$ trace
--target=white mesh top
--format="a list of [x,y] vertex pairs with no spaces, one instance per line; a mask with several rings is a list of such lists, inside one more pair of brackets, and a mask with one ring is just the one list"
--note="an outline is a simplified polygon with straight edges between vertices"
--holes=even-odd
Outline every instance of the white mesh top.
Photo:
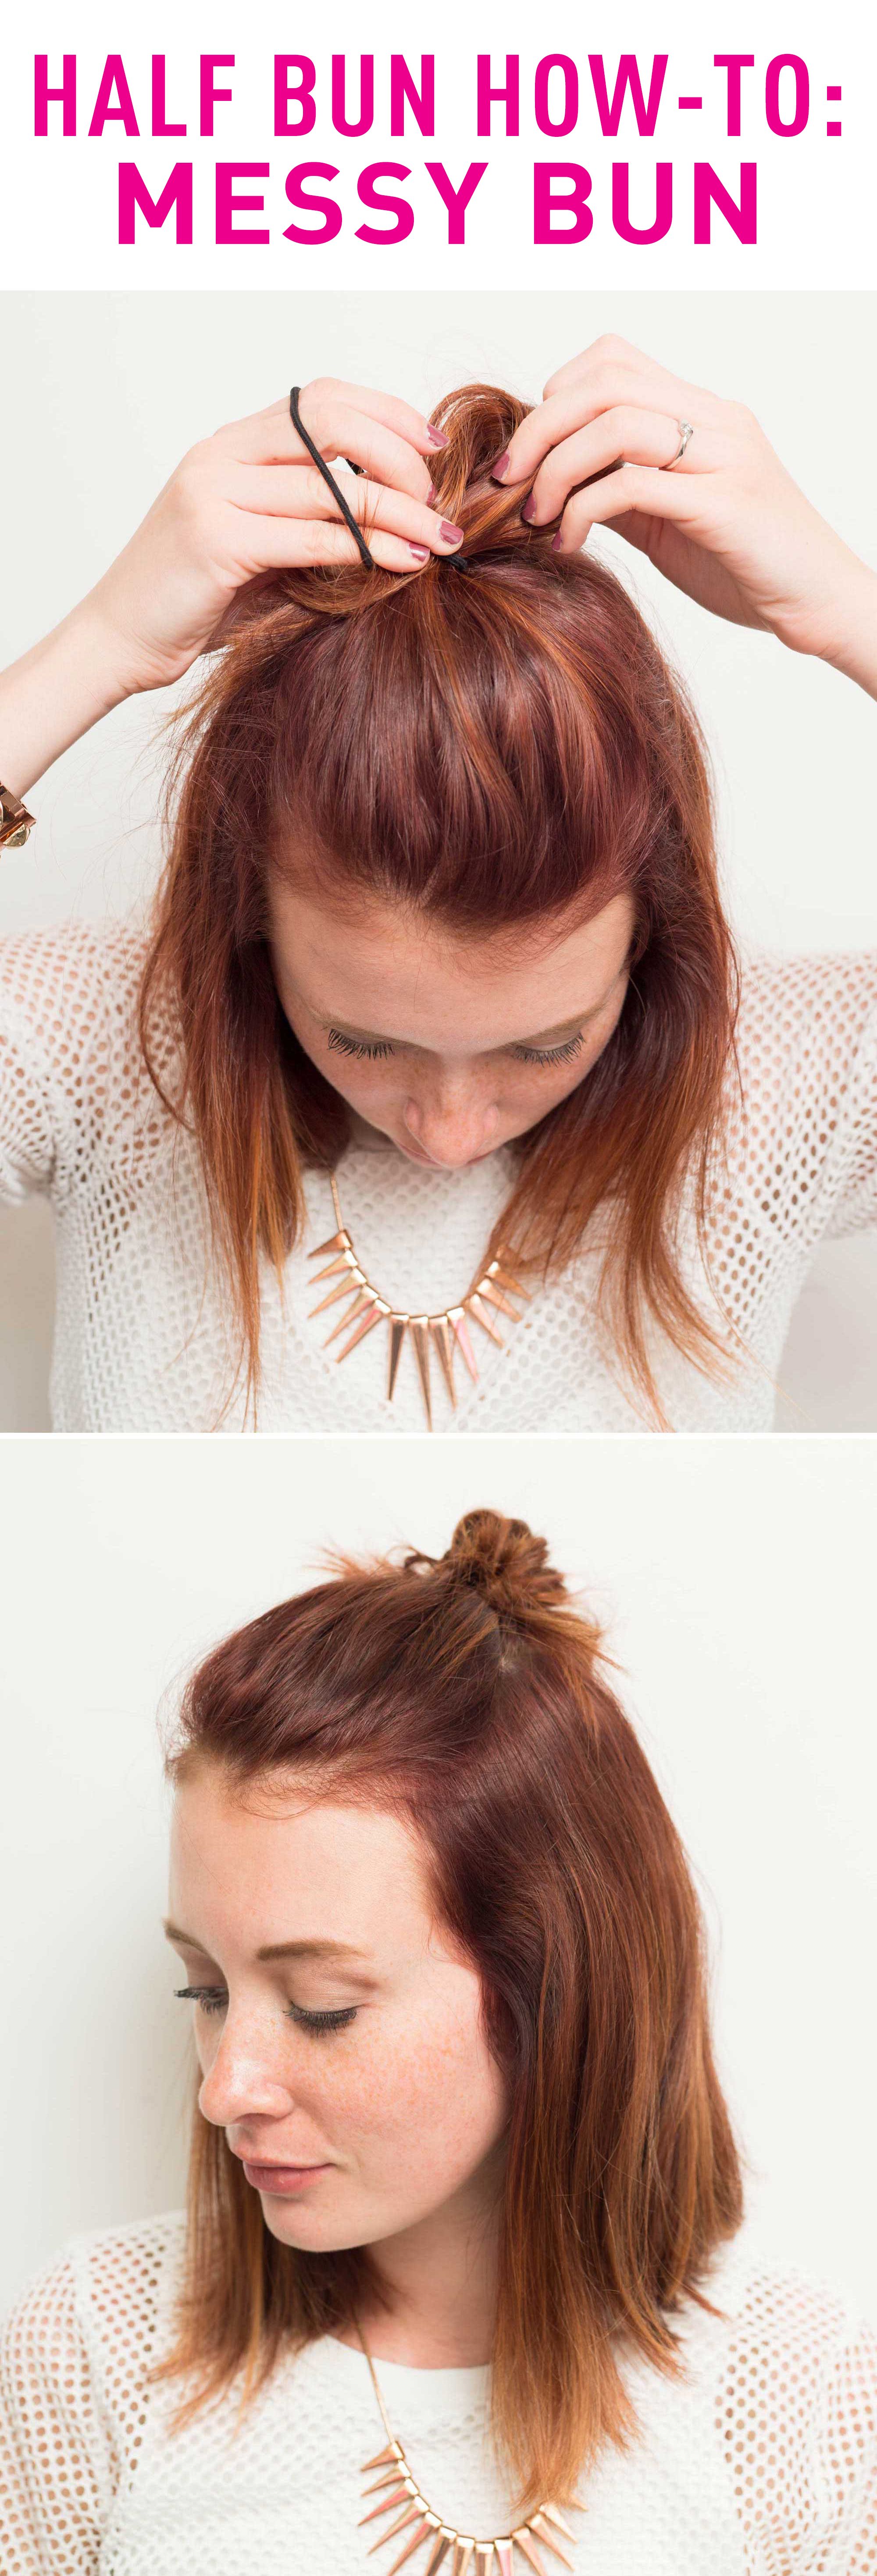
[[[393,2549],[367,2557],[371,2533],[360,2529],[362,2469],[385,2439],[363,2355],[329,2338],[280,2363],[235,2437],[237,2390],[173,2435],[168,2426],[181,2384],[147,2389],[146,2368],[165,2351],[183,2241],[183,2218],[173,2216],[74,2241],[17,2305],[4,2336],[0,2374],[0,2533],[5,2576],[268,2576],[348,2576],[393,2563]],[[640,2433],[625,2455],[607,2447],[582,2489],[585,2515],[573,2514],[575,2576],[846,2576],[863,2576],[877,2565],[877,2339],[834,2297],[794,2276],[777,2276],[757,2264],[740,2243],[718,2262],[709,2283],[718,2318],[690,2306],[679,2321],[684,2374],[672,2381],[641,2365],[626,2368]],[[507,2531],[512,2503],[485,2439],[487,2371],[419,2370],[381,2362],[378,2373],[388,2418],[430,2503],[457,2529],[479,2536]]]
[[[76,925],[7,941],[0,949],[0,1196],[49,1195],[57,1218],[57,1306],[52,1382],[53,1427],[64,1432],[185,1432],[247,1428],[241,1387],[228,1403],[237,1350],[228,1297],[210,1262],[199,1163],[194,1145],[164,1113],[139,1057],[131,1010],[143,950],[132,931]],[[793,1308],[818,1242],[877,1221],[877,956],[753,960],[746,969],[738,1045],[745,1113],[732,1108],[728,1186],[712,1218],[709,1257],[716,1288],[745,1352],[726,1377],[706,1376],[665,1346],[653,1355],[667,1422],[676,1431],[757,1431],[771,1428],[780,1358]],[[364,1270],[391,1303],[412,1312],[441,1310],[468,1290],[511,1187],[511,1156],[502,1150],[471,1169],[446,1175],[405,1160],[387,1141],[364,1130],[339,1167],[342,1211]],[[594,1328],[595,1247],[586,1247],[572,1270],[548,1290],[539,1290],[500,1351],[476,1330],[481,1382],[474,1388],[460,1367],[457,1412],[437,1388],[436,1428],[457,1433],[636,1431],[644,1426]],[[316,1297],[306,1253],[335,1230],[329,1185],[321,1174],[307,1179],[307,1237],[288,1260],[283,1296],[266,1269],[259,1429],[264,1432],[399,1433],[425,1428],[413,1352],[405,1350],[392,1406],[386,1400],[386,1332],[374,1331],[339,1369],[322,1344],[327,1319],[307,1319]],[[682,1266],[702,1308],[715,1313],[691,1228]],[[175,1043],[169,1027],[161,1040],[168,1063]]]

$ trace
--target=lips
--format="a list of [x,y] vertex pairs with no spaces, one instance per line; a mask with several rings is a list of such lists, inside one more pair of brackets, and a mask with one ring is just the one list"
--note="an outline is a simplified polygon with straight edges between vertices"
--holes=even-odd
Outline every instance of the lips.
[[283,2165],[275,2163],[260,2163],[242,2157],[243,2169],[247,2180],[255,2190],[279,2196],[294,2196],[311,2186],[333,2168],[326,2162],[307,2165]]

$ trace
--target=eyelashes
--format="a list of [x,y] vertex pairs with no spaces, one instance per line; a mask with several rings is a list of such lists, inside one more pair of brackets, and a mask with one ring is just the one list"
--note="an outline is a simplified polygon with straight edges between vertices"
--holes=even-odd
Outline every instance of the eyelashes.
[[551,1049],[537,1050],[522,1046],[514,1047],[511,1051],[519,1061],[542,1066],[550,1066],[573,1060],[581,1049],[583,1042],[583,1032],[579,1032],[572,1038]]
[[[285,2007],[288,2016],[298,2025],[318,2035],[348,2027],[356,2019],[358,2007],[311,2011],[292,2004]],[[174,1991],[175,1999],[195,2002],[206,2015],[215,2014],[225,2009],[228,1998],[224,1989],[188,1986]]]
[[[582,1048],[584,1033],[580,1031],[572,1038],[551,1049],[539,1050],[520,1045],[512,1046],[508,1051],[517,1061],[536,1066],[549,1067],[573,1060]],[[390,1042],[377,1040],[369,1042],[357,1040],[331,1028],[328,1033],[328,1047],[354,1059],[372,1061],[389,1058],[395,1052]]]
[[328,2032],[348,2027],[356,2020],[358,2008],[354,2007],[308,2012],[299,2007],[287,2006],[288,2014],[295,2022],[313,2032]]
[[389,1042],[381,1041],[366,1042],[353,1039],[334,1029],[330,1029],[328,1035],[328,1046],[346,1056],[359,1059],[373,1060],[389,1057],[393,1051]]

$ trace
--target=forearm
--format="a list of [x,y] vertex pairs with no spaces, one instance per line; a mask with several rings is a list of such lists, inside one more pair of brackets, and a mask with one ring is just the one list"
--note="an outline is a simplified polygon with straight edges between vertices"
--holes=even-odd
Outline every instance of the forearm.
[[90,599],[84,601],[56,628],[0,675],[0,782],[23,799],[55,760],[130,692],[120,672],[119,655]]

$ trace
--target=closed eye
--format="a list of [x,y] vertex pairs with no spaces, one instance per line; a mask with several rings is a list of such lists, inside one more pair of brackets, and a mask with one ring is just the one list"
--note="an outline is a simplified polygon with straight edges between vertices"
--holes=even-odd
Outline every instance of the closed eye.
[[[584,1031],[580,1031],[574,1036],[551,1049],[537,1049],[523,1044],[511,1045],[506,1051],[518,1061],[529,1064],[548,1067],[573,1060],[583,1045]],[[395,1051],[390,1041],[358,1040],[331,1028],[328,1033],[328,1046],[351,1058],[373,1061],[390,1057]]]
[[[357,2017],[357,2007],[309,2011],[294,2004],[284,2007],[288,2015],[297,2025],[319,2035],[349,2026]],[[220,1988],[189,1986],[174,1991],[175,1998],[195,2002],[205,2014],[214,2014],[226,2009],[228,1999],[226,1990]]]
[[537,1049],[521,1044],[511,1050],[517,1060],[531,1064],[548,1067],[573,1060],[583,1045],[584,1031],[579,1031],[575,1036],[550,1049]]
[[348,2027],[357,2017],[357,2007],[351,2007],[318,2011],[307,2011],[291,2004],[287,2009],[291,2018],[301,2026],[317,2034],[326,2033]]
[[354,1039],[334,1029],[328,1031],[328,1046],[349,1057],[372,1060],[389,1057],[393,1051],[390,1042],[376,1040],[368,1042]]

